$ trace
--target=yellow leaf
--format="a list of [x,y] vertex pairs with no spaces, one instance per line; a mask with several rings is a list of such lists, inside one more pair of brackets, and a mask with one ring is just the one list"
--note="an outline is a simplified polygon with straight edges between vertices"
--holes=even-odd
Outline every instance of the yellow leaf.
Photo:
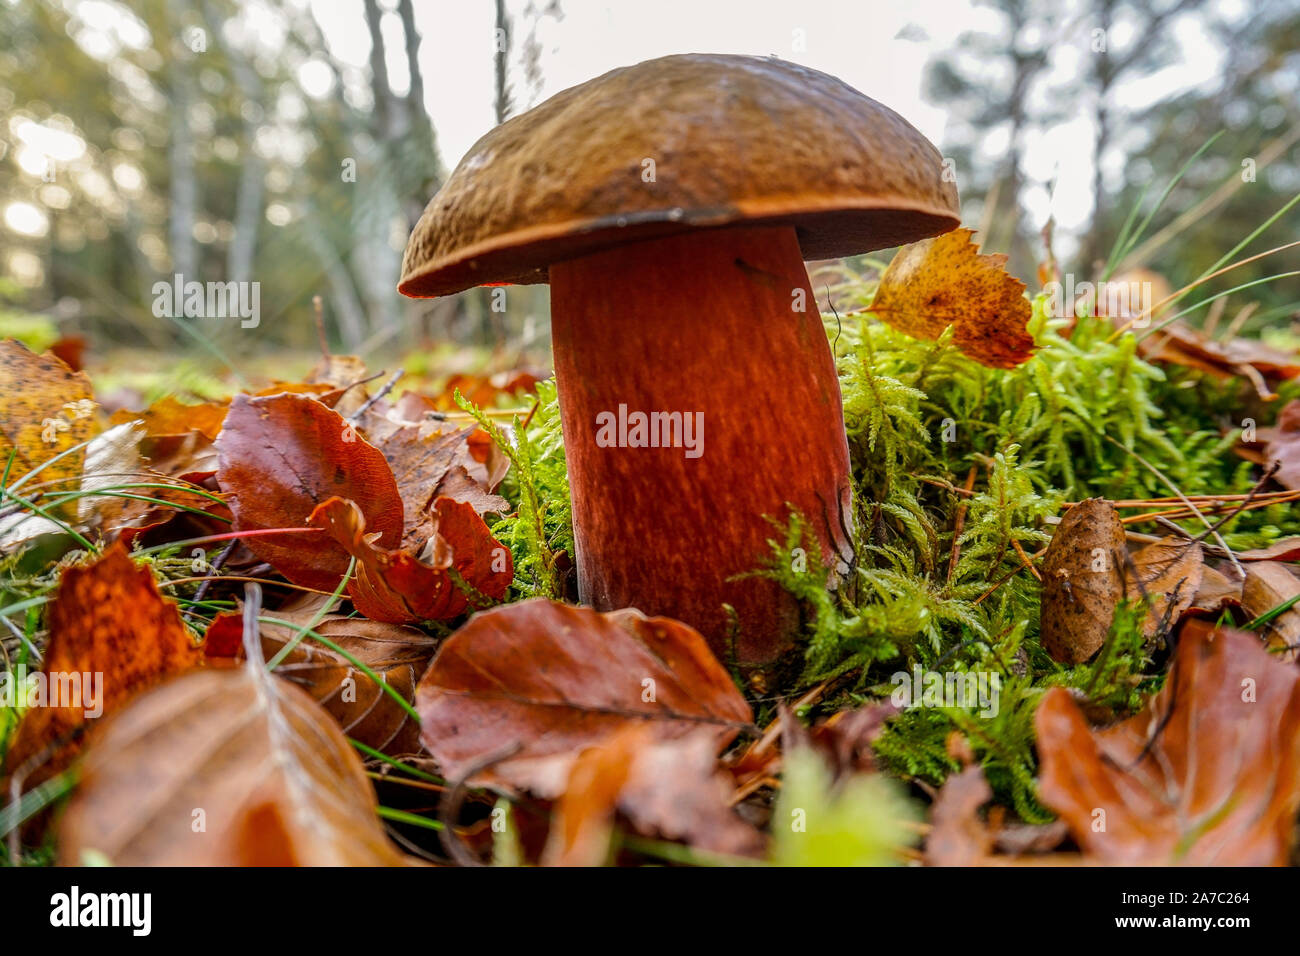
[[1005,271],[1006,255],[981,255],[972,240],[973,230],[962,228],[900,248],[882,277],[870,311],[892,327],[913,337],[934,340],[953,325],[955,344],[969,357],[989,367],[1012,368],[1031,358],[1034,341],[1025,328],[1033,310],[1024,295],[1025,284]]
[[[94,405],[90,383],[84,374],[72,370],[51,353],[34,354],[15,339],[0,340],[0,471],[12,452],[16,452],[8,478],[11,483],[61,453],[91,438],[95,432]],[[70,455],[42,470],[38,478],[42,483],[65,479],[61,484],[45,486],[61,492],[75,489],[75,483],[65,480],[80,478],[85,450]]]

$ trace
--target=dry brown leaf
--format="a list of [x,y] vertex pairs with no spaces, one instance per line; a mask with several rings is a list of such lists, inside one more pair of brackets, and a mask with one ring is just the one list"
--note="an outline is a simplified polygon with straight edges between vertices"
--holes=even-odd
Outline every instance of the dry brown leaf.
[[562,793],[576,753],[630,724],[647,724],[659,739],[671,739],[707,726],[716,753],[752,720],[750,709],[699,633],[668,618],[648,618],[633,610],[604,613],[535,598],[477,614],[443,644],[417,690],[416,705],[421,716],[422,740],[449,780],[468,776],[469,784],[517,786],[551,799]]
[[479,513],[507,513],[512,509],[507,501],[492,493],[504,474],[504,468],[493,471],[486,458],[480,459],[481,448],[475,445],[475,435],[484,434],[473,426],[459,428],[437,421],[406,421],[400,418],[396,408],[377,406],[361,417],[360,430],[381,452],[391,467],[404,504],[406,533],[413,533],[426,517],[437,497],[444,496],[471,502]]
[[[334,717],[345,734],[381,752],[395,756],[421,752],[418,726],[406,711],[373,680],[339,653],[308,637],[304,637],[276,668],[274,673],[304,689]],[[417,683],[430,663],[438,642],[417,629],[328,612],[312,629],[370,668],[410,703]],[[263,657],[270,661],[297,633],[299,627],[310,625],[320,609],[320,603],[312,599],[293,607],[264,612],[263,616],[291,622],[292,626],[262,623],[260,631]],[[211,657],[236,657],[242,653],[242,621],[240,612],[218,614],[206,632],[204,651]]]
[[1067,689],[1055,687],[1044,696],[1035,719],[1041,766],[1040,797],[1060,815],[1087,856],[1100,862],[1129,865],[1284,865],[1289,857],[1300,794],[1300,671],[1272,657],[1253,634],[1227,629],[1216,631],[1203,621],[1190,621],[1183,628],[1167,684],[1141,713],[1109,729],[1093,732]]
[[[15,339],[0,340],[0,470],[14,453],[7,480],[11,484],[41,466],[38,478],[41,483],[77,479],[82,471],[85,450],[75,452],[45,467],[46,462],[91,438],[96,431],[93,395],[89,379],[82,373],[73,371],[58,358],[50,354],[34,354]],[[72,503],[64,507],[65,514],[75,514],[76,504]],[[70,490],[67,483],[57,486],[60,490]]]
[[993,850],[994,840],[985,821],[979,817],[978,810],[994,796],[979,766],[970,766],[948,778],[939,791],[930,813],[932,829],[926,841],[924,852],[925,861],[928,866],[976,866],[986,863]]
[[1190,609],[1212,615],[1220,612],[1227,606],[1241,604],[1242,594],[1242,581],[1234,575],[1230,577],[1210,566],[1203,566],[1201,583],[1194,598]]
[[1264,443],[1264,458],[1270,467],[1275,461],[1279,467],[1273,477],[1276,482],[1286,488],[1293,490],[1300,489],[1300,398],[1289,402],[1280,412],[1275,426],[1257,430],[1258,440]]
[[349,865],[354,866],[400,865],[408,860],[391,845],[378,819],[374,794],[358,756],[328,714],[308,695],[254,662],[235,669],[197,671],[174,679],[143,695],[105,725],[85,757],[81,781],[60,823],[59,856],[64,864],[80,864],[88,853],[97,851],[119,866]]
[[637,751],[618,801],[618,809],[638,831],[646,835],[682,842],[702,850],[734,856],[752,856],[761,852],[763,841],[757,831],[737,815],[730,806],[732,791],[727,775],[718,768],[716,734],[709,729],[697,729],[677,738],[653,740]]
[[[1241,606],[1250,619],[1258,618],[1300,593],[1300,581],[1286,565],[1274,562],[1256,562],[1247,566],[1247,575],[1241,587]],[[1295,661],[1300,647],[1300,609],[1294,606],[1275,617],[1265,625],[1263,632],[1270,648],[1283,660]]]
[[604,864],[609,857],[618,797],[627,781],[636,753],[652,739],[649,729],[643,726],[627,726],[601,742],[580,752],[572,763],[565,788],[558,802],[543,859],[547,866],[596,866]]
[[1187,609],[1192,606],[1201,585],[1204,567],[1203,553],[1199,543],[1171,536],[1145,546],[1134,553],[1125,565],[1126,587],[1125,597],[1132,601],[1144,597],[1150,602],[1142,633],[1150,640],[1167,636]]
[[1057,527],[1043,561],[1043,593],[1041,605],[1041,632],[1044,645],[1055,660],[1067,663],[1079,663],[1087,660],[1099,650],[1107,637],[1115,609],[1124,592],[1124,578],[1116,563],[1123,560],[1125,537],[1117,512],[1108,500],[1097,498],[1083,501],[1070,508]]
[[1178,320],[1143,338],[1140,344],[1140,353],[1144,359],[1193,368],[1224,378],[1246,378],[1252,385],[1261,399],[1271,401],[1278,397],[1267,381],[1288,380],[1300,375],[1300,361],[1294,353],[1279,351],[1257,340],[1239,338],[1225,343],[1215,341],[1196,328]]
[[367,402],[368,396],[364,383],[367,378],[367,371],[363,360],[357,356],[347,355],[328,355],[308,373],[305,384],[328,386],[339,391],[338,399],[329,405],[345,417],[353,415]]
[[888,700],[866,704],[854,709],[837,712],[814,726],[809,733],[811,743],[827,760],[836,779],[847,774],[876,772],[878,768],[873,745],[885,728],[885,721],[899,713],[900,708]]
[[700,729],[679,738],[663,740],[646,724],[629,724],[594,746],[583,751],[573,763],[566,788],[559,801],[545,860],[558,865],[598,865],[606,859],[616,811],[643,835],[683,842],[696,848],[720,854],[754,856],[764,844],[757,830],[742,821],[729,806],[730,788],[718,766],[714,733]]
[[28,709],[4,759],[9,774],[35,758],[35,771],[25,778],[32,785],[66,767],[82,746],[79,734],[102,714],[111,714],[135,694],[170,675],[201,665],[203,658],[181,620],[175,603],[161,597],[149,569],[135,565],[121,544],[115,544],[93,563],[64,570],[58,592],[48,609],[49,642],[46,649],[43,671],[48,696],[52,697],[57,686],[62,694],[70,694],[75,684],[79,705],[37,706]]
[[1006,254],[981,255],[972,240],[973,230],[962,228],[900,248],[882,276],[869,311],[899,331],[920,339],[936,340],[950,325],[954,327],[954,343],[969,357],[991,368],[1013,368],[1031,358],[1035,342],[1025,328],[1033,312],[1022,282],[1005,271]]
[[1237,559],[1242,562],[1265,561],[1292,562],[1300,559],[1300,537],[1288,537],[1274,542],[1264,548],[1252,549],[1246,551],[1236,552]]

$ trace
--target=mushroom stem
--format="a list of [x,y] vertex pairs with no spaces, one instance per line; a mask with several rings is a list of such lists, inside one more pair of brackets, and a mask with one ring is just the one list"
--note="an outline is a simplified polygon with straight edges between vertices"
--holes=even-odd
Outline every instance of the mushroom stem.
[[[797,601],[771,579],[741,576],[770,564],[769,538],[783,538],[767,517],[785,525],[791,505],[803,514],[834,580],[852,564],[850,465],[835,366],[792,226],[712,229],[623,245],[550,267],[554,355],[572,495],[580,596],[599,611],[634,606],[649,614],[675,617],[697,628],[725,661],[734,629],[736,659],[745,664],[770,662],[791,646],[800,623]],[[737,631],[722,605],[735,608]]]

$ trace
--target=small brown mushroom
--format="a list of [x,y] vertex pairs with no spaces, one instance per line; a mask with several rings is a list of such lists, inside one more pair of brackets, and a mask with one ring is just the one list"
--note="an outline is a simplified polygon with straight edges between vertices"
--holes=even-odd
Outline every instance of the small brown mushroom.
[[861,253],[945,232],[958,225],[957,194],[936,149],[901,117],[835,78],[777,58],[678,54],[619,69],[558,94],[488,133],[472,148],[425,210],[407,245],[399,291],[412,296],[440,296],[480,284],[550,282],[554,355],[572,493],[580,596],[600,611],[629,606],[683,620],[699,629],[722,656],[734,635],[737,658],[743,663],[769,662],[791,645],[798,626],[798,606],[772,581],[744,575],[766,563],[776,530],[765,516],[784,523],[791,505],[806,517],[835,583],[853,566],[850,466],[835,366],[803,261]]

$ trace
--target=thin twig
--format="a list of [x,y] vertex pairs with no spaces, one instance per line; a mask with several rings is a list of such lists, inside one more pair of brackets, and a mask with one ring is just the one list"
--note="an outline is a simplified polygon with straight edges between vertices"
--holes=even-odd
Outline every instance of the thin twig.
[[393,388],[405,373],[405,369],[399,369],[381,389],[346,419],[355,422],[376,403],[390,393]]
[[1240,578],[1244,579],[1246,575],[1235,555],[1227,545],[1218,532],[1213,530],[1210,522],[1202,513],[1173,483],[1162,471],[1142,457],[1138,452],[1128,448],[1108,435],[1101,436],[1130,455],[1169,487],[1180,499],[1189,510],[1209,528],[1219,546],[1227,553],[1229,559],[1237,571]]

